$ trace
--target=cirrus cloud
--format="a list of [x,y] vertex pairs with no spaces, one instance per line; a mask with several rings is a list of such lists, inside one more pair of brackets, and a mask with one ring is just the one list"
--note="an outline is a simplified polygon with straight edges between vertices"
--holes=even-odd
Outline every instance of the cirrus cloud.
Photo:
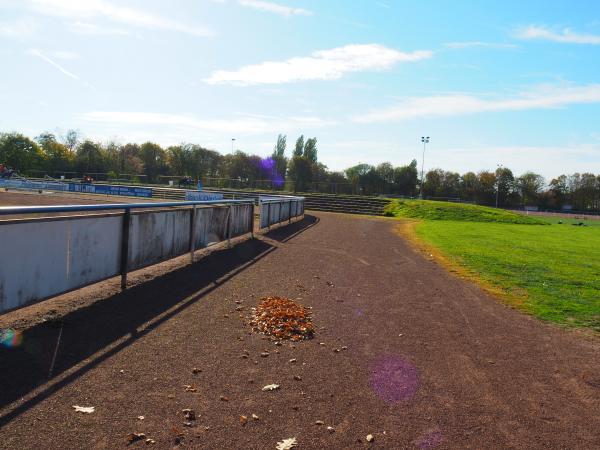
[[309,16],[313,14],[313,12],[302,8],[296,8],[290,7],[276,3],[266,1],[258,0],[238,0],[238,3],[243,6],[267,12],[278,14],[285,17],[289,17],[301,15],[302,16]]
[[408,98],[393,106],[372,111],[354,118],[354,122],[365,123],[391,122],[417,118],[450,116],[499,111],[512,111],[556,108],[572,104],[600,103],[600,84],[593,84],[580,86],[567,84],[536,86],[529,90],[513,96],[501,97],[489,95],[477,95],[455,94]]
[[173,31],[198,36],[210,36],[215,35],[213,31],[205,27],[188,25],[175,20],[141,10],[112,3],[106,0],[27,0],[26,3],[31,10],[44,15],[77,19],[85,19],[89,20],[98,17],[127,25],[151,29],[158,29],[168,31]]
[[379,71],[389,69],[396,64],[402,62],[413,62],[433,57],[431,51],[416,51],[409,53],[403,52],[377,44],[365,44],[361,45],[348,45],[341,47],[313,52],[309,57],[296,57],[283,61],[269,61],[258,64],[245,66],[237,70],[232,71],[220,70],[215,72],[208,78],[203,80],[209,84],[230,84],[242,86],[264,84],[278,84],[302,81],[317,80],[333,80],[342,78],[346,74],[354,72],[373,71]]
[[516,37],[524,40],[543,40],[562,43],[585,44],[600,45],[600,35],[574,32],[569,28],[565,28],[558,32],[544,26],[531,25],[522,29],[518,30],[515,34]]

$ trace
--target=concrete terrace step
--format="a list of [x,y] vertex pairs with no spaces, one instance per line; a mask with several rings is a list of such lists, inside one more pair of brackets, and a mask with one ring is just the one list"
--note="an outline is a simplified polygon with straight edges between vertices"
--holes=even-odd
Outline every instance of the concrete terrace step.
[[[375,215],[383,215],[384,207],[389,203],[388,199],[383,198],[352,196],[347,196],[327,194],[315,194],[307,193],[305,194],[297,194],[305,197],[305,208],[317,211],[324,211],[354,214]],[[260,196],[266,196],[271,195],[267,192],[251,191],[220,190],[218,189],[207,188],[205,192],[215,192],[222,193],[225,199],[231,199],[256,198]],[[184,200],[186,189],[172,188],[153,188],[153,197],[161,199]]]

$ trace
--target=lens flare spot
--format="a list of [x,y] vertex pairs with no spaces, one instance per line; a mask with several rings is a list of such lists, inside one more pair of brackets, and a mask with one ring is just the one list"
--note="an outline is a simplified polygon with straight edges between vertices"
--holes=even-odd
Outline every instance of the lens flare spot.
[[0,329],[0,345],[5,347],[12,348],[20,346],[22,342],[23,337],[20,331],[9,328],[10,329]]
[[419,377],[418,372],[415,366],[402,356],[394,355],[386,355],[377,359],[372,366],[371,372],[370,383],[371,387],[375,393],[388,403],[395,403],[412,399],[419,387]]

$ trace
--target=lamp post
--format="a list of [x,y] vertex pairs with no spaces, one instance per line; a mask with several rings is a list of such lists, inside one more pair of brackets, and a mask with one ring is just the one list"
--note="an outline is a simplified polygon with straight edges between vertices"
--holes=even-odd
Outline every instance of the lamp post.
[[424,161],[426,146],[429,142],[430,138],[429,136],[425,137],[421,136],[421,141],[423,144],[423,150],[422,163],[421,174],[420,189],[419,198],[422,199],[423,197],[423,193],[424,173]]
[[237,139],[233,138],[231,140],[231,151],[232,155],[234,151],[234,143],[236,140]]

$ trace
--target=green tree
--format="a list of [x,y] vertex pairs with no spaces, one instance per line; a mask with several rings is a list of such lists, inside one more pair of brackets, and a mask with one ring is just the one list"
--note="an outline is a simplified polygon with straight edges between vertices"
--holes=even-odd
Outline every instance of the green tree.
[[521,191],[522,199],[524,205],[536,205],[541,191],[545,184],[544,178],[540,175],[532,172],[526,172],[517,179],[517,184]]
[[150,142],[146,142],[140,146],[139,156],[144,166],[144,171],[148,178],[148,182],[155,183],[159,181],[159,175],[166,174],[167,170],[167,155],[160,145]]
[[45,156],[45,170],[54,176],[58,175],[58,172],[66,172],[71,171],[74,167],[75,155],[69,150],[65,144],[58,142],[55,135],[51,133],[43,133],[36,138]]
[[279,134],[272,156],[274,164],[273,168],[273,172],[270,176],[272,181],[274,181],[276,186],[283,186],[283,182],[285,179],[287,171],[288,161],[285,155],[286,145],[287,136]]
[[297,140],[295,146],[294,153],[293,151],[293,156],[294,158],[298,157],[302,157],[304,153],[304,137],[302,134]]
[[102,173],[106,172],[103,150],[101,145],[90,140],[86,140],[77,147],[75,159],[75,164],[77,169],[81,174],[88,173]]
[[317,141],[316,137],[314,138],[309,138],[306,142],[304,146],[303,156],[309,161],[313,163],[317,163]]
[[43,168],[44,159],[44,155],[39,145],[24,135],[17,133],[2,133],[0,136],[0,162],[10,167],[19,172],[24,173],[31,169],[38,169]]

